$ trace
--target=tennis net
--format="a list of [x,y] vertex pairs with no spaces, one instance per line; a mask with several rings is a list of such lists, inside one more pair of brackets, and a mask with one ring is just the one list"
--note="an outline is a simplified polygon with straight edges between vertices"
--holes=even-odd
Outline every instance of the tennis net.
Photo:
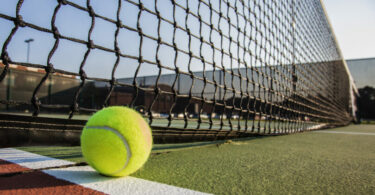
[[105,1],[76,1],[60,0],[43,3],[20,0],[6,3],[0,10],[1,42],[0,109],[3,113],[3,128],[14,127],[20,128],[17,124],[25,123],[22,128],[42,128],[68,130],[70,125],[50,125],[42,124],[57,122],[46,118],[62,118],[68,121],[82,121],[73,125],[77,131],[92,113],[106,106],[125,105],[133,108],[142,113],[151,125],[156,142],[190,141],[224,139],[250,136],[256,134],[265,135],[284,134],[333,126],[345,125],[353,120],[355,87],[337,43],[321,0],[170,0],[139,1],[127,0]]

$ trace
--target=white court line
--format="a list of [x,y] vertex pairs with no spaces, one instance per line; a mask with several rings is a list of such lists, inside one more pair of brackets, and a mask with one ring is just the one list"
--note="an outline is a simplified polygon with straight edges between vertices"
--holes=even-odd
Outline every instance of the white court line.
[[0,159],[2,159],[19,165],[25,167],[32,169],[36,169],[48,167],[59,166],[74,164],[73,162],[62,160],[57,159],[39,155],[33,153],[27,152],[24,151],[11,148],[2,148],[4,149],[0,149]]
[[375,135],[375,133],[368,133],[354,132],[350,132],[334,131],[327,131],[321,130],[323,131],[315,131],[313,132],[322,133],[328,133],[337,134],[341,134],[356,135]]
[[[80,166],[78,167],[73,167],[56,169],[44,170],[43,172],[53,176],[59,179],[65,180],[86,187],[109,194],[167,194],[206,194],[201,192],[191,190],[146,180],[128,176],[129,177],[112,178],[99,175],[96,171],[89,166]],[[14,163],[32,169],[73,164],[71,161],[61,160],[43,156],[36,154],[11,148],[0,149],[0,159]]]

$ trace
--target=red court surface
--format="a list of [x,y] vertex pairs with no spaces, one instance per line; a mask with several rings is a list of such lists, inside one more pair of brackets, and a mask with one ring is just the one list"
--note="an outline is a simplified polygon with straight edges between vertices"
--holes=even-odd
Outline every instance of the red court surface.
[[[34,171],[28,173],[18,174],[11,176],[4,176],[0,177],[0,193],[3,194],[104,194],[104,193],[91,189],[63,180],[58,179],[41,171]],[[0,174],[20,172],[30,170],[30,169],[21,166],[10,162],[6,161],[0,159]]]

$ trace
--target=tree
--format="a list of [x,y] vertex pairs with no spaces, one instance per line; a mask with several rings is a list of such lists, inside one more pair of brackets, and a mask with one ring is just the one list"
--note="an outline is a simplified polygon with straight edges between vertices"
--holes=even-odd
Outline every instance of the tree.
[[375,119],[375,88],[369,86],[365,86],[364,88],[359,89],[359,92],[360,96],[358,100],[358,104],[360,115],[361,118],[366,119]]

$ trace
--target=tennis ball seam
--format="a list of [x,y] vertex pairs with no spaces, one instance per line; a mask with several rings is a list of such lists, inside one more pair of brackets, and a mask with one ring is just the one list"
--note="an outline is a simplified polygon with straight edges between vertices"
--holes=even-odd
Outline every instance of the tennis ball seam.
[[131,152],[128,142],[125,138],[120,132],[113,128],[106,126],[87,126],[84,128],[88,130],[93,129],[98,129],[105,130],[109,131],[113,133],[120,138],[120,139],[124,145],[127,151],[127,154],[126,161],[123,167],[116,171],[112,173],[109,173],[113,175],[119,173],[124,170],[127,166],[132,155]]

